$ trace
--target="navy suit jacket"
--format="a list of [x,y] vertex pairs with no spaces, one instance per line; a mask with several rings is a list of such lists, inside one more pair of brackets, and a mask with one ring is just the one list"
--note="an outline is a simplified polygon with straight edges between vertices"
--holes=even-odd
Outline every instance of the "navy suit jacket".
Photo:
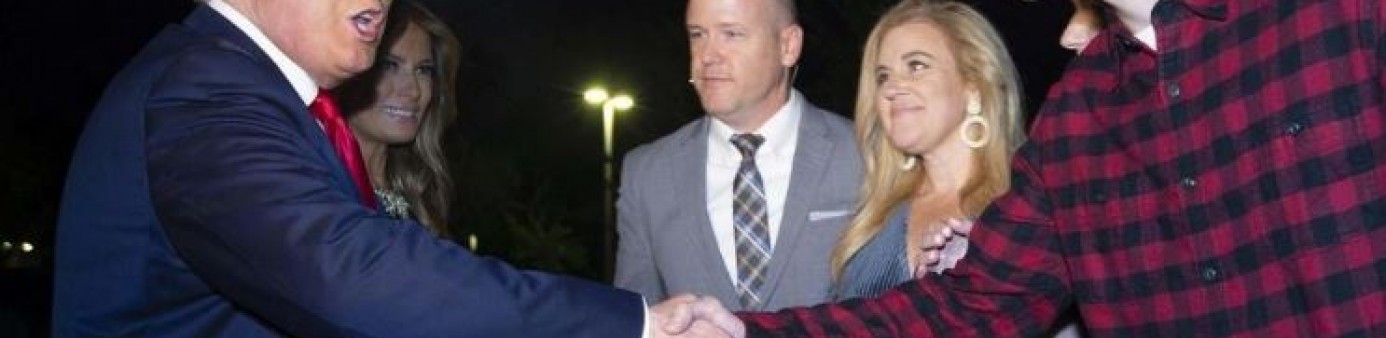
[[115,78],[93,112],[76,148],[64,193],[57,237],[53,326],[57,337],[638,337],[643,323],[642,300],[636,294],[581,280],[517,270],[500,261],[481,257],[430,234],[415,222],[394,220],[361,206],[352,182],[323,134],[281,72],[251,40],[216,12],[202,5],[181,24],[166,28]]

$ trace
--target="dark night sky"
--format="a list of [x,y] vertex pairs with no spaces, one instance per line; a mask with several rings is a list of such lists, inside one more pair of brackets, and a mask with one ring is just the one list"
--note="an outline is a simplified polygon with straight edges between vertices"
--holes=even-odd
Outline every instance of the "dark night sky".
[[[601,185],[600,113],[582,102],[579,95],[587,85],[600,84],[635,95],[638,107],[617,118],[617,154],[667,133],[701,114],[687,81],[687,46],[682,27],[684,1],[590,0],[423,0],[458,31],[465,49],[460,94],[462,114],[448,141],[461,149],[462,199],[519,201],[519,205],[545,209],[558,222],[568,224],[590,243],[600,231]],[[80,126],[109,79],[162,25],[179,20],[193,5],[192,0],[89,0],[81,1],[6,1],[0,4],[0,66],[7,78],[0,93],[0,111],[11,118],[0,127],[0,150],[8,158],[3,166],[6,194],[0,197],[0,212],[10,216],[0,227],[0,237],[49,243],[65,167]],[[875,17],[894,0],[798,0],[807,40],[797,85],[814,102],[849,117],[862,41]],[[1070,9],[1066,0],[982,0],[978,5],[1000,27],[1024,76],[1032,110],[1069,56],[1055,44]],[[474,228],[494,223],[464,215],[462,228],[483,233],[499,231]],[[459,209],[463,214],[497,206],[482,203]],[[600,249],[592,249],[589,259],[599,259]]]

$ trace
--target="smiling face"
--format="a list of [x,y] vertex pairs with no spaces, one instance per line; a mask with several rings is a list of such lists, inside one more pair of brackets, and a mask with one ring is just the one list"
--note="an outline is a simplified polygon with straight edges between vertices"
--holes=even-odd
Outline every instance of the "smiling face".
[[703,107],[709,114],[738,129],[754,129],[786,101],[788,92],[787,69],[797,61],[801,33],[786,11],[771,1],[725,0],[689,0],[686,21],[691,54],[691,66],[693,83]]
[[393,145],[408,143],[413,141],[433,96],[433,84],[436,68],[430,38],[424,29],[411,22],[400,37],[391,45],[373,72],[378,76],[375,88],[375,98],[367,109],[351,114],[350,123],[362,143],[378,143]]
[[883,34],[876,63],[875,78],[879,88],[876,97],[876,111],[880,116],[881,124],[893,145],[909,154],[924,155],[952,142],[960,144],[959,127],[965,116],[965,108],[972,91],[961,75],[955,56],[946,36],[931,23],[905,23],[892,29]]
[[389,0],[248,0],[250,4],[253,20],[273,42],[310,75],[320,87],[333,88],[342,81],[370,67],[384,26]]

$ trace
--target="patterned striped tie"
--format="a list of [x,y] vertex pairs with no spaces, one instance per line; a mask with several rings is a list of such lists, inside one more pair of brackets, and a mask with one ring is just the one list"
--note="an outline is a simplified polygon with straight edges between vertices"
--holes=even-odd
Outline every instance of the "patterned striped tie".
[[741,305],[746,309],[758,309],[762,301],[759,294],[765,281],[764,272],[773,249],[770,242],[765,196],[762,179],[755,162],[755,153],[764,140],[762,136],[751,134],[737,134],[730,139],[741,154],[742,160],[734,180],[734,197],[733,206],[738,278],[737,292]]

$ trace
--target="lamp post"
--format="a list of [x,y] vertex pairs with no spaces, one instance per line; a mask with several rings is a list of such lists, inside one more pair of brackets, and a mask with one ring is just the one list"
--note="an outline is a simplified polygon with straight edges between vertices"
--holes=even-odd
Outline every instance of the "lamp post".
[[611,96],[605,89],[599,88],[587,89],[583,94],[584,99],[588,104],[599,105],[602,109],[603,137],[604,162],[603,167],[604,193],[603,217],[604,235],[604,259],[603,264],[605,276],[613,276],[613,270],[615,233],[613,197],[614,196],[613,147],[614,120],[615,112],[619,110],[628,110],[634,106],[634,100],[630,96],[622,94]]

